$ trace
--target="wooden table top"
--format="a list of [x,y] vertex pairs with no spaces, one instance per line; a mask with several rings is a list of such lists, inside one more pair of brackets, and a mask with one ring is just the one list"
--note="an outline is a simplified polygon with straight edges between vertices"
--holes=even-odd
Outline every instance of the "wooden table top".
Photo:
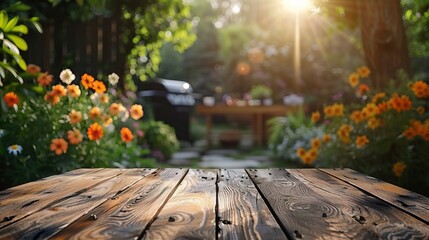
[[429,198],[348,169],[170,169],[80,169],[0,191],[0,239],[141,239],[346,239],[429,239]]

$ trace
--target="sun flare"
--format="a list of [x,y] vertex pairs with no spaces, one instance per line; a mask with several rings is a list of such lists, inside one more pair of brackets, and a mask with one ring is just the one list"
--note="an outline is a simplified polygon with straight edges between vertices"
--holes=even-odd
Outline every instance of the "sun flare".
[[298,13],[311,8],[312,6],[313,5],[311,0],[284,0],[284,4],[287,9],[291,11],[296,12]]

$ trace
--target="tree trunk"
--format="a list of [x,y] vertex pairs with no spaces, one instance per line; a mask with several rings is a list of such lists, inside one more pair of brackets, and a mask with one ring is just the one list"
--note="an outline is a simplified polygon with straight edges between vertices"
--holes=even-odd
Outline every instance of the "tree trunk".
[[406,36],[402,16],[400,0],[358,0],[360,19],[362,40],[366,63],[371,70],[371,80],[375,88],[381,88],[385,86],[390,79],[394,78],[397,71],[402,69],[410,74],[409,59]]

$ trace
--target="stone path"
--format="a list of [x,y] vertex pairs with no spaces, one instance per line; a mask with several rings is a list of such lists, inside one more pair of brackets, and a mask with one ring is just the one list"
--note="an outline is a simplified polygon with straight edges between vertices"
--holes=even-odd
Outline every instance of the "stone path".
[[171,158],[167,163],[170,165],[175,166],[189,167],[193,164],[195,168],[260,168],[269,167],[271,164],[271,162],[268,151],[262,151],[259,155],[246,154],[250,151],[247,149],[215,149],[207,151],[203,151],[203,148],[186,148],[174,154]]

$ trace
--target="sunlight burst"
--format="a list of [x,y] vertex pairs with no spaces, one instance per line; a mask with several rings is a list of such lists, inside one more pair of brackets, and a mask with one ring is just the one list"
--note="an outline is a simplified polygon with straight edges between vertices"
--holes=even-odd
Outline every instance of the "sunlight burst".
[[294,12],[298,13],[303,11],[307,9],[310,9],[313,5],[311,0],[284,0],[284,4],[287,9]]

